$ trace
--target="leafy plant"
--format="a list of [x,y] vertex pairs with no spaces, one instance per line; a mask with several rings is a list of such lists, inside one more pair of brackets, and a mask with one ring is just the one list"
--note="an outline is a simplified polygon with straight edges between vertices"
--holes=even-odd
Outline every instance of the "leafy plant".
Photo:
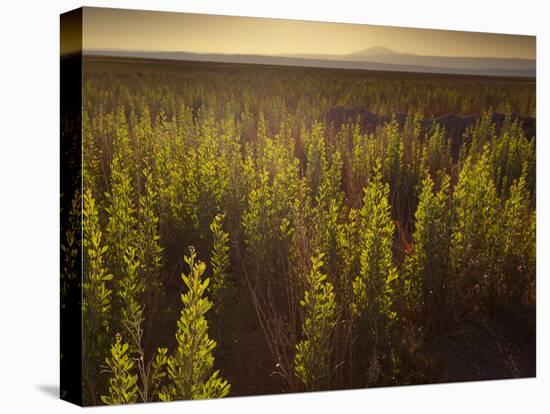
[[212,275],[211,279],[212,281],[210,288],[215,310],[219,310],[222,298],[222,293],[228,284],[227,275],[230,263],[229,254],[229,234],[223,231],[222,225],[224,217],[225,216],[217,214],[210,225],[210,229],[213,237],[213,245],[211,257]]
[[358,316],[367,315],[372,318],[375,326],[379,323],[385,324],[395,318],[396,314],[393,308],[395,289],[395,283],[398,277],[397,269],[393,263],[392,243],[395,226],[391,218],[388,198],[389,194],[389,185],[381,183],[381,173],[378,165],[370,183],[364,188],[363,206],[360,213],[361,217],[361,240],[360,275],[356,277],[353,283],[353,289],[355,298],[351,305],[354,314]]
[[336,316],[335,297],[332,284],[326,280],[327,276],[320,271],[324,264],[322,260],[324,255],[319,254],[312,258],[311,270],[306,279],[306,288],[303,299],[299,302],[304,309],[304,319],[302,325],[302,339],[296,346],[296,353],[294,363],[294,372],[302,382],[306,389],[311,391],[327,389],[330,387],[331,374],[333,370],[331,363],[332,332],[336,324]]
[[111,347],[111,356],[106,358],[107,370],[110,374],[109,385],[109,395],[101,397],[103,402],[110,405],[117,404],[128,404],[136,402],[138,394],[137,385],[137,375],[131,373],[134,363],[128,355],[129,344],[122,342],[121,334],[117,334],[114,344]]
[[446,310],[450,276],[452,275],[452,269],[450,265],[451,216],[450,201],[450,181],[448,176],[444,177],[440,191],[435,192],[433,179],[428,175],[423,182],[418,206],[415,215],[415,230],[412,237],[414,247],[411,254],[406,258],[404,280],[404,292],[411,318],[423,328],[428,329],[432,328],[432,324],[443,323]]
[[212,371],[214,363],[213,351],[217,343],[208,336],[208,323],[204,315],[212,308],[212,302],[204,295],[210,282],[209,278],[201,279],[207,265],[202,262],[196,262],[196,252],[192,248],[189,255],[184,258],[190,269],[189,275],[182,274],[182,278],[188,290],[187,294],[182,294],[181,298],[183,305],[180,318],[177,324],[176,338],[178,346],[174,353],[168,358],[166,363],[169,382],[159,394],[160,399],[164,401],[176,399],[199,399],[225,397],[229,392],[230,386],[227,381],[219,377],[219,371]]
[[363,337],[358,339],[361,351],[370,354],[368,365],[365,372],[367,383],[376,382],[380,373],[380,358],[386,358],[391,373],[394,369],[395,361],[391,360],[392,346],[391,328],[397,317],[395,306],[397,292],[396,288],[398,273],[393,261],[392,243],[395,226],[390,216],[389,191],[389,185],[381,182],[382,175],[379,162],[374,170],[374,175],[364,190],[363,205],[361,212],[360,273],[353,281],[354,300],[350,304],[352,314],[356,320],[357,329]]
[[138,204],[138,214],[139,222],[137,228],[137,238],[136,242],[139,247],[137,251],[137,258],[139,262],[139,273],[141,278],[144,282],[145,300],[145,305],[150,311],[149,330],[158,310],[159,297],[163,288],[163,281],[160,273],[163,249],[160,243],[159,228],[158,230],[159,220],[157,212],[158,195],[153,185],[153,179],[151,168],[147,166],[142,170],[143,182],[143,190],[139,197]]
[[95,378],[98,374],[98,369],[103,353],[107,348],[106,343],[110,326],[112,291],[106,283],[113,279],[113,275],[106,268],[104,258],[107,248],[103,241],[103,236],[100,226],[96,204],[89,188],[84,191],[83,204],[83,237],[84,259],[83,304],[82,308],[83,312],[83,352],[86,363],[84,365],[84,381],[89,399],[95,402],[96,384]]
[[502,276],[502,228],[499,211],[500,203],[493,180],[490,162],[490,148],[488,143],[479,157],[471,157],[466,160],[460,175],[453,195],[454,217],[451,245],[451,257],[457,279],[454,284],[453,296],[456,302],[454,310],[460,312],[470,311],[474,307],[473,302],[483,303],[487,309],[491,306],[490,302],[496,297]]

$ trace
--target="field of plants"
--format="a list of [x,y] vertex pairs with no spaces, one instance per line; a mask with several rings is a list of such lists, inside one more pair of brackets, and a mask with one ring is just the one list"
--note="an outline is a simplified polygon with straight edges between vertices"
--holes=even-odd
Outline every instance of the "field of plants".
[[63,279],[76,280],[71,263],[78,259],[78,228],[82,225],[83,282],[82,287],[83,354],[82,373],[85,404],[118,404],[286,392],[310,391],[535,376],[535,328],[536,218],[535,83],[534,79],[476,77],[91,57],[85,58],[82,123],[82,177],[74,177],[77,191],[64,201],[67,229],[62,236]]

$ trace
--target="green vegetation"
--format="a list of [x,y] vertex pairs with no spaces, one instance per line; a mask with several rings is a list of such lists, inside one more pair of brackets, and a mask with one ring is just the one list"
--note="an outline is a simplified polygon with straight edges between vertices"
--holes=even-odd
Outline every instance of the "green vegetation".
[[129,357],[127,353],[129,346],[127,343],[122,343],[122,337],[117,333],[115,342],[111,348],[111,357],[106,359],[106,363],[111,377],[109,380],[109,396],[102,396],[102,401],[106,404],[125,404],[134,403],[137,398],[137,375],[132,375],[131,371],[134,366],[134,362]]
[[[448,341],[486,341],[509,362],[515,347],[504,348],[494,321],[530,321],[534,314],[535,266],[535,137],[528,136],[518,116],[535,116],[535,86],[527,80],[193,63],[158,63],[135,60],[91,58],[84,63],[83,192],[72,196],[72,208],[66,212],[73,225],[63,236],[64,282],[75,278],[70,270],[78,247],[78,205],[83,204],[83,383],[85,403],[121,404],[151,401],[210,398],[266,392],[337,389],[464,379],[445,364],[454,348]],[[496,373],[463,362],[473,379],[525,376],[534,372],[528,350],[525,365]],[[458,133],[436,117],[453,113],[464,126]],[[529,331],[518,336],[529,344],[534,337]]]
[[299,302],[304,308],[304,320],[302,326],[302,333],[303,339],[296,345],[295,368],[296,375],[303,383],[306,389],[310,391],[330,389],[331,367],[330,361],[332,332],[336,324],[335,303],[335,297],[332,285],[326,281],[327,276],[321,273],[323,253],[312,259],[312,268],[307,278],[303,301]]
[[212,353],[217,343],[208,337],[208,324],[204,314],[212,308],[212,302],[203,296],[211,280],[207,278],[203,281],[201,279],[206,267],[203,262],[195,263],[196,253],[192,249],[190,256],[184,258],[190,269],[190,274],[181,276],[189,291],[182,295],[183,308],[177,327],[176,339],[178,344],[175,353],[167,359],[167,373],[171,383],[164,387],[159,396],[161,400],[165,401],[177,399],[198,399],[224,397],[229,393],[230,387],[227,382],[219,377],[219,371],[211,372],[214,361]]

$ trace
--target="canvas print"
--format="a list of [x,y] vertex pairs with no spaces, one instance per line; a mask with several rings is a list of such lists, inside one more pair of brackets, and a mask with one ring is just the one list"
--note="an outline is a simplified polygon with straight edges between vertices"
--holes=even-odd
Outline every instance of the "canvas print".
[[534,36],[466,32],[86,7],[61,15],[61,398],[82,405],[120,404],[531,377],[536,375],[535,321],[536,279],[536,45]]

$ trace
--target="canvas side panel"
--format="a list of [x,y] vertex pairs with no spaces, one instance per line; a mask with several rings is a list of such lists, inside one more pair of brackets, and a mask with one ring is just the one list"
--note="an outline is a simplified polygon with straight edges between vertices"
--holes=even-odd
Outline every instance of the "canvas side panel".
[[60,255],[60,296],[61,300],[60,307],[60,398],[82,406],[82,244],[82,228],[81,224],[82,208],[82,176],[81,171],[82,161],[82,8],[62,14],[60,18],[60,183],[61,192],[60,235],[61,244]]

